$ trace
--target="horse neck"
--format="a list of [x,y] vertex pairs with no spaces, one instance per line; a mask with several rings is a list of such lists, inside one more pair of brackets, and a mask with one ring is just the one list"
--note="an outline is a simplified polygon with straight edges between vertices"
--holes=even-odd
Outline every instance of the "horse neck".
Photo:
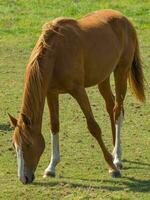
[[41,128],[42,118],[43,111],[44,109],[45,97],[44,93],[43,96],[40,98],[36,98],[35,100],[35,97],[32,91],[30,93],[29,89],[25,89],[24,94],[23,100],[22,104],[21,113],[25,114],[31,121],[34,126],[39,126],[37,127]]
[[[51,28],[50,30],[48,29],[43,32],[40,37],[35,47],[32,52],[27,69],[26,73],[25,84],[24,94],[23,99],[21,112],[27,115],[34,124],[35,125],[39,125],[40,129],[41,128],[42,116],[44,108],[45,99],[48,88],[51,78],[54,65],[54,59],[55,61],[54,55],[54,51],[51,51],[52,46],[53,48],[53,43],[55,43],[55,39],[54,41],[52,36],[52,40],[50,40],[51,32]],[[48,47],[50,46],[51,48]]]
[[[43,69],[41,65],[40,68],[39,68],[34,70],[31,68],[27,69],[26,76],[24,92],[22,104],[21,113],[25,114],[31,121],[33,124],[33,126],[37,127],[40,129],[41,129],[42,121],[42,116],[43,114],[45,101],[46,93],[48,86],[48,66],[46,69],[47,64],[43,67]],[[42,74],[40,69],[41,67],[42,69]]]

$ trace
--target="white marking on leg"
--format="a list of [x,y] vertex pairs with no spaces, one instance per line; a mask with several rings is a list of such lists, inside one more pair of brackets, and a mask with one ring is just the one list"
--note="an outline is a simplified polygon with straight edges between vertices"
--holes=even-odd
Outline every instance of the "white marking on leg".
[[21,147],[19,145],[15,144],[15,146],[17,157],[18,171],[18,176],[20,180],[24,183],[25,183],[26,179],[25,181],[24,168],[24,162],[23,153]]
[[114,164],[118,167],[121,167],[122,163],[121,162],[121,141],[120,139],[121,127],[123,119],[123,113],[121,110],[120,116],[118,118],[118,120],[117,120],[115,125],[116,131],[115,145],[113,153],[114,157],[114,162],[113,160]]
[[46,169],[45,171],[45,175],[44,176],[50,175],[54,175],[55,177],[55,168],[58,163],[59,163],[60,159],[59,144],[59,133],[55,133],[57,134],[51,134],[51,159],[50,163]]

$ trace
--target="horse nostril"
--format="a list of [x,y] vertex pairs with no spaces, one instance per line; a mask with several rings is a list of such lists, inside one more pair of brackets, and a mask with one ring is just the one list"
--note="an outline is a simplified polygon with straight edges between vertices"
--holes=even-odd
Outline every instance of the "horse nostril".
[[32,176],[32,182],[35,178],[34,173]]
[[25,177],[25,183],[26,185],[29,181],[28,177],[26,175]]
[[26,176],[25,177],[25,184],[32,183],[35,177],[34,174],[29,178]]

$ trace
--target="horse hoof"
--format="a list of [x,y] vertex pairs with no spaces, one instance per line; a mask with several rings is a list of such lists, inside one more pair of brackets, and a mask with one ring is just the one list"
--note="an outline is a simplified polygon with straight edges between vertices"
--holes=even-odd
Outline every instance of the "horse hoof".
[[48,171],[47,170],[44,174],[43,178],[51,177],[55,177],[55,172]]
[[121,175],[120,171],[114,171],[110,172],[111,177],[114,178],[120,178],[121,176]]

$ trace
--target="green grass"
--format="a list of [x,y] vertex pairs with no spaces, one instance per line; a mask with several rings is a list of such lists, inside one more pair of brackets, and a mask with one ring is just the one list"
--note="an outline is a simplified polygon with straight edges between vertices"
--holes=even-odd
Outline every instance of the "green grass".
[[[150,40],[149,36],[150,24],[150,1],[142,0],[84,0],[78,1],[64,0],[8,0],[6,1],[0,0],[0,199],[4,200],[11,199],[26,199],[52,199],[57,200],[61,199],[74,200],[108,199],[117,200],[135,199],[146,200],[150,199],[150,133],[150,89],[149,85],[150,73],[149,69],[150,61]],[[113,179],[109,177],[107,167],[97,144],[87,130],[84,117],[77,104],[69,95],[62,95],[60,98],[60,115],[61,129],[60,133],[61,155],[61,161],[57,168],[57,178],[42,179],[43,172],[48,164],[50,156],[50,132],[48,124],[48,110],[46,105],[43,120],[43,126],[42,130],[46,141],[46,148],[38,166],[36,173],[36,179],[32,185],[22,185],[17,179],[17,171],[16,156],[11,144],[12,131],[8,125],[7,111],[17,116],[19,112],[23,89],[23,84],[25,68],[31,51],[41,31],[41,26],[47,21],[59,16],[68,16],[77,18],[89,12],[104,8],[111,8],[119,10],[131,19],[135,26],[139,37],[142,56],[145,65],[144,70],[146,81],[146,90],[147,102],[143,105],[138,103],[131,95],[129,89],[125,101],[125,118],[122,130],[122,141],[124,168],[122,171],[122,178],[118,179]],[[101,98],[96,87],[87,89],[94,114],[102,129],[105,142],[110,150],[112,150],[110,125],[102,97]]]

